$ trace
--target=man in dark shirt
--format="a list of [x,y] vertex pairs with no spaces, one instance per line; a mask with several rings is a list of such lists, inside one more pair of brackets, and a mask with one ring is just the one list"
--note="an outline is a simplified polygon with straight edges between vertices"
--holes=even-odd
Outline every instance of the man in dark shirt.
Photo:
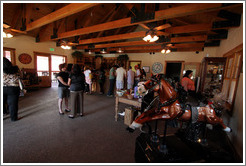
[[57,76],[58,82],[59,83],[58,86],[58,98],[59,98],[58,100],[59,114],[62,115],[65,113],[62,111],[62,107],[63,99],[65,100],[65,105],[66,109],[65,110],[66,112],[70,112],[70,109],[68,107],[68,102],[69,92],[70,92],[68,88],[69,87],[67,83],[68,81],[69,73],[66,72],[67,66],[67,64],[66,63],[60,64],[59,67],[60,71]]

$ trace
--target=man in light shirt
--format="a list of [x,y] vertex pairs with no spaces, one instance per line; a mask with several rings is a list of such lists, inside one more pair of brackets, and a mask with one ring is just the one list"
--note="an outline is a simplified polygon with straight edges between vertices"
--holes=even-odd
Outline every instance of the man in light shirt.
[[123,67],[123,64],[120,64],[120,66],[116,71],[116,86],[117,90],[122,90],[124,87],[124,79],[126,76],[126,71]]
[[135,72],[133,71],[131,66],[129,66],[129,69],[127,73],[127,89],[133,89],[134,81]]

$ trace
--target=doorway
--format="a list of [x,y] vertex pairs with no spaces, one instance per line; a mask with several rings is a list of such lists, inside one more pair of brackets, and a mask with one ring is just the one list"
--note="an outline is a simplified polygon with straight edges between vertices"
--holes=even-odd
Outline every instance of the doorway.
[[[35,64],[37,71],[38,76],[41,81],[40,84],[41,87],[46,87],[57,86],[56,76],[59,71],[59,65],[62,63],[66,63],[66,56],[58,55],[53,55],[45,53],[34,52],[35,58]],[[54,85],[53,83],[54,81]]]
[[176,81],[180,81],[181,76],[182,78],[183,62],[166,62],[166,70],[165,74],[166,78],[170,78]]

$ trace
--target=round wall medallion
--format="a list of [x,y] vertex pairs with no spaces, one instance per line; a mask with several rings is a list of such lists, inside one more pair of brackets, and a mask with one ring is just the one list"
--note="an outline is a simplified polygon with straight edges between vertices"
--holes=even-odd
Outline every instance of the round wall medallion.
[[18,58],[20,62],[24,64],[28,64],[31,63],[32,59],[32,58],[29,54],[23,53],[21,54],[20,54]]
[[163,67],[163,65],[159,62],[155,62],[152,67],[152,71],[155,73],[160,73],[162,71]]

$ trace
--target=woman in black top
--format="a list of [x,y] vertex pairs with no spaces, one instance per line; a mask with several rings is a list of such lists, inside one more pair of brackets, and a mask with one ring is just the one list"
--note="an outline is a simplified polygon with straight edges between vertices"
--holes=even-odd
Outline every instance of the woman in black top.
[[104,90],[105,76],[106,78],[105,74],[104,67],[101,66],[101,67],[98,73],[98,80],[100,87],[100,94],[104,94]]
[[74,118],[76,115],[78,111],[81,117],[83,114],[83,94],[85,86],[85,77],[81,70],[80,66],[78,64],[74,64],[72,68],[72,71],[70,75],[68,80],[68,84],[70,87],[71,100],[72,110],[71,115],[69,115],[69,118]]
[[3,57],[3,110],[5,115],[7,112],[6,104],[7,105],[10,112],[11,121],[17,121],[18,119],[18,103],[20,92],[19,82],[18,69],[20,69],[16,66],[13,66],[12,64],[7,58]]
[[59,114],[62,115],[65,113],[62,111],[62,107],[63,99],[65,100],[65,105],[66,107],[65,112],[70,112],[70,108],[69,110],[68,105],[69,90],[68,87],[69,89],[68,83],[67,85],[69,75],[67,71],[66,73],[67,65],[66,63],[62,63],[64,64],[60,64],[59,67],[60,71],[57,76],[58,82],[59,83],[58,86],[58,95],[59,99],[58,100]]

